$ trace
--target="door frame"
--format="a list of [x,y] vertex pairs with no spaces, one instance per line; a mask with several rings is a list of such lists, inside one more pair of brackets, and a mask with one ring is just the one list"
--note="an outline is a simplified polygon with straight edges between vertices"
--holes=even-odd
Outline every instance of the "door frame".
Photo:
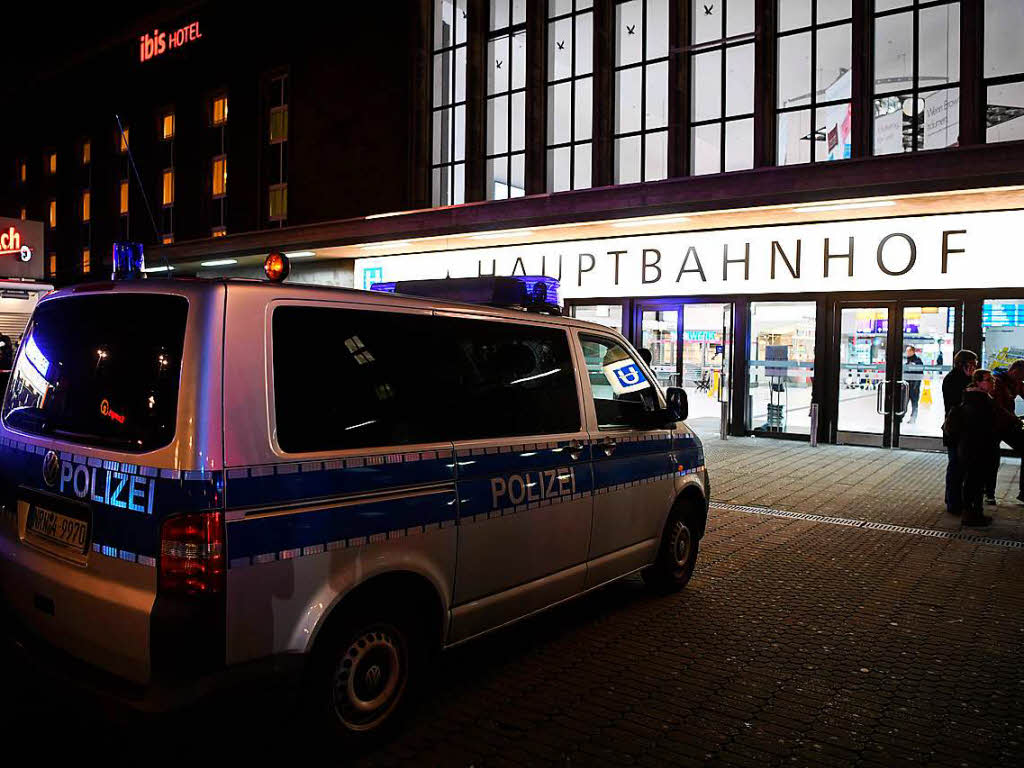
[[[896,413],[898,384],[907,384],[901,379],[903,360],[905,311],[907,307],[930,306],[954,308],[954,350],[963,348],[965,304],[963,298],[932,296],[893,297],[881,300],[861,299],[836,300],[833,305],[831,342],[833,351],[829,361],[829,378],[832,384],[829,401],[831,411],[830,442],[837,444],[924,450],[942,450],[941,437],[900,435],[901,414]],[[842,312],[848,309],[886,309],[888,313],[888,324],[886,336],[886,359],[882,382],[884,388],[882,398],[882,433],[840,430],[838,425],[841,376]]]

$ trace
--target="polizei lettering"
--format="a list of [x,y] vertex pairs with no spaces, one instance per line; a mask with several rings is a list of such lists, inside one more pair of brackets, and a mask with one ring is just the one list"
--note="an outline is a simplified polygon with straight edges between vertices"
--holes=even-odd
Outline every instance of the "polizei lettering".
[[148,514],[153,514],[155,494],[155,479],[118,471],[61,461],[59,487],[61,493],[73,493],[75,497],[117,508]]
[[523,473],[491,478],[492,509],[499,509],[522,505],[542,500],[569,496],[576,492],[576,479],[573,467],[561,467],[546,470],[528,471]]

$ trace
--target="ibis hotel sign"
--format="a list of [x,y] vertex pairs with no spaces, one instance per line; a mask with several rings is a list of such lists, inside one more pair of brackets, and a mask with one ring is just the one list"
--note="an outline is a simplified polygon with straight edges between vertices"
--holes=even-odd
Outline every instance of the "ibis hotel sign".
[[870,291],[1010,287],[1024,285],[1024,210],[943,215],[664,234],[634,235],[610,239],[566,241],[356,259],[355,284],[366,289],[373,282],[487,275],[547,275],[560,279],[563,298]]
[[154,29],[151,33],[145,33],[139,37],[139,61],[144,62],[184,46],[202,38],[199,21],[193,21],[183,26],[169,30]]
[[0,217],[0,279],[43,279],[43,223]]

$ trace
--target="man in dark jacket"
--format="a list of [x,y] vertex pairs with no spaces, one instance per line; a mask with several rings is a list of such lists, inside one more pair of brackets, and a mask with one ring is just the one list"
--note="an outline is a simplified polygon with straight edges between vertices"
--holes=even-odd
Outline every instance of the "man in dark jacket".
[[992,396],[994,385],[992,374],[984,369],[977,369],[973,375],[971,384],[964,393],[962,403],[951,410],[944,425],[944,433],[955,448],[963,475],[962,496],[962,524],[969,527],[983,527],[991,524],[992,518],[983,514],[983,493],[993,459],[998,461],[1000,440],[1004,440],[1013,445],[1019,445],[1024,434],[1021,422],[995,402]]
[[[960,350],[954,356],[952,370],[943,378],[942,391],[944,409],[947,416],[953,408],[961,404],[966,388],[970,385],[973,374],[977,367],[978,356],[970,350]],[[947,512],[958,517],[961,513],[963,477],[955,441],[944,438],[948,457],[946,479],[945,500]]]
[[907,423],[912,425],[917,419],[924,365],[914,346],[907,346],[903,371],[903,377],[907,382],[911,413]]
[[[1024,395],[1024,360],[1016,360],[1004,371],[998,371],[993,374],[994,386],[991,396],[997,406],[1016,418],[1016,399],[1018,395]],[[986,482],[986,501],[992,504],[996,503],[995,490],[1000,460],[998,452],[991,466],[990,474]],[[1019,491],[1017,498],[1019,502],[1024,503],[1024,466],[1022,468]],[[1011,446],[1019,453],[1017,446]]]

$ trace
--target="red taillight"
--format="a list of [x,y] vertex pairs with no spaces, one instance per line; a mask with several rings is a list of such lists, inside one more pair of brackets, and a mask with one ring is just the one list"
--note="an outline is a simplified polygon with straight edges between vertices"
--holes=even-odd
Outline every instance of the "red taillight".
[[191,595],[219,593],[224,589],[225,573],[224,518],[220,512],[188,514],[171,517],[164,522],[161,529],[161,548],[159,574],[159,591]]

